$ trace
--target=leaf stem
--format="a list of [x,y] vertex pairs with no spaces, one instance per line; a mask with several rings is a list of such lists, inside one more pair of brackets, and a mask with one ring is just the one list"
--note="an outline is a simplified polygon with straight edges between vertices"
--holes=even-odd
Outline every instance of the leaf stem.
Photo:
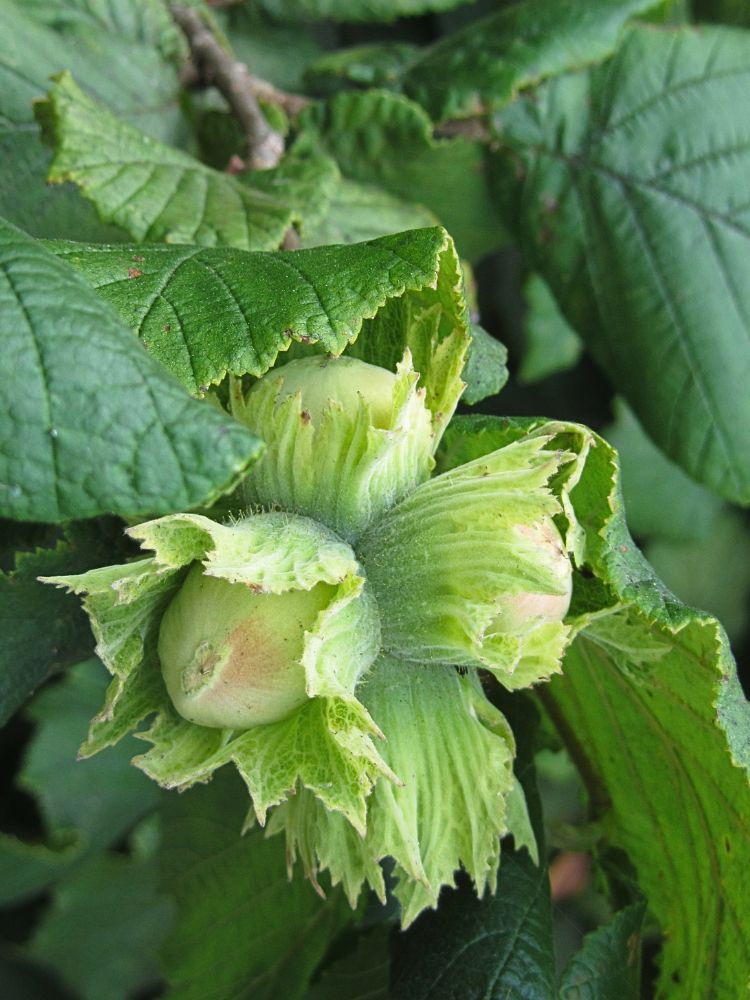
[[229,400],[230,412],[234,418],[241,421],[244,408],[244,397],[241,377],[229,373]]

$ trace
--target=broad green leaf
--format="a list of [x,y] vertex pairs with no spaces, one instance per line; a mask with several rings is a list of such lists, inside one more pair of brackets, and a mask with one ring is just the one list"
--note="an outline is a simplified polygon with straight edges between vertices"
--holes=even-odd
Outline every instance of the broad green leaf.
[[472,337],[467,359],[461,375],[467,386],[460,400],[465,404],[472,405],[500,392],[508,380],[507,359],[507,350],[503,344],[494,338],[478,324],[471,324]]
[[[243,181],[204,165],[186,153],[160,143],[121,120],[86,95],[66,71],[53,86],[47,100],[36,105],[35,113],[46,137],[56,145],[48,179],[54,183],[74,181],[86,197],[93,201],[102,219],[116,223],[137,240],[234,246],[244,249],[270,249],[278,247],[291,224],[302,221],[305,213],[300,210],[301,199],[315,187],[318,199],[325,199],[336,178],[327,159],[311,159],[302,166],[308,175],[296,183],[304,185],[300,191],[285,173],[279,191],[268,191],[274,179],[265,172],[259,172],[256,186],[250,177]],[[321,208],[313,202],[308,209],[314,217]]]
[[285,24],[268,15],[258,4],[231,4],[224,10],[215,8],[213,12],[231,43],[232,49],[238,59],[246,63],[257,77],[287,91],[302,91],[303,69],[322,54],[320,35],[315,25],[307,22],[303,23]]
[[520,90],[550,77],[605,59],[614,51],[627,20],[661,4],[658,0],[526,0],[508,6],[439,41],[408,67],[403,80],[404,92],[424,106],[436,121],[485,113],[490,109],[510,102]]
[[744,101],[750,75],[745,34],[725,29],[659,29],[650,26],[630,29],[616,55],[602,67],[553,80],[499,114],[496,122],[503,151],[496,157],[496,191],[531,263],[548,282],[569,321],[582,336],[656,443],[691,475],[728,499],[750,503],[750,375],[748,250],[750,231],[746,206],[750,200],[750,125]]
[[[62,35],[28,16],[28,6],[0,0],[0,214],[37,236],[70,237],[116,241],[124,238],[121,230],[98,221],[92,207],[72,187],[52,188],[46,183],[50,154],[40,141],[31,103],[45,96],[51,76],[73,65],[83,89],[129,122],[164,142],[181,142],[185,136],[185,124],[179,104],[178,73],[148,43],[122,37],[99,23],[86,24],[85,31]],[[117,11],[121,21],[136,5],[119,5]],[[63,20],[71,5],[54,4]],[[145,91],[144,80],[150,81]]]
[[[660,964],[660,996],[736,996],[747,987],[750,947],[743,879],[750,862],[750,797],[747,780],[750,769],[750,707],[743,697],[724,632],[715,618],[683,606],[659,581],[630,538],[625,524],[615,452],[600,438],[591,450],[571,500],[586,534],[582,565],[601,583],[587,590],[589,614],[594,613],[566,654],[563,674],[538,692],[580,769],[589,794],[592,818],[599,822],[608,843],[625,850],[637,871],[638,880],[665,935]],[[445,454],[453,461],[484,453],[510,440],[521,440],[541,422],[484,417],[454,420],[445,441]]]
[[52,837],[49,842],[30,843],[10,834],[0,832],[0,906],[12,906],[37,896],[67,873],[76,862],[80,861],[83,851],[82,841],[75,833],[68,833],[61,837]]
[[119,36],[131,43],[141,43],[145,46],[156,48],[167,58],[186,55],[186,46],[176,25],[161,0],[130,0],[125,5],[117,0],[23,0],[23,9],[25,14],[64,32],[86,33],[103,27],[108,33]]
[[421,52],[418,46],[402,42],[376,42],[369,44],[341,49],[325,54],[305,70],[304,80],[307,91],[319,96],[329,96],[338,91],[350,87],[387,87],[398,84],[405,68]]
[[[714,545],[714,526],[723,505],[721,500],[691,479],[662,453],[644,433],[634,415],[623,400],[617,399],[614,406],[615,420],[602,434],[619,452],[622,476],[622,488],[629,529],[638,537],[662,539],[677,543],[692,542],[707,539],[709,548]],[[690,605],[716,610],[703,602],[691,600],[665,577],[666,582]]]
[[107,511],[132,515],[190,508],[230,490],[260,450],[260,441],[234,421],[191,397],[149,357],[117,318],[75,271],[13,226],[0,222],[0,327],[7,361],[0,385],[0,398],[6,418],[0,438],[0,513],[21,520],[60,521],[91,516]]
[[336,21],[350,22],[363,21],[367,22],[380,21],[390,22],[400,17],[407,17],[449,10],[462,4],[467,0],[260,0],[262,8],[272,15],[281,19],[296,20],[330,19]]
[[347,954],[325,968],[313,987],[305,995],[304,1000],[389,1000],[388,986],[390,961],[389,954],[389,939],[390,927],[381,925],[360,936],[354,948]]
[[578,336],[565,321],[548,286],[538,274],[531,274],[524,284],[523,291],[526,307],[523,325],[524,351],[519,372],[519,381],[532,384],[554,373],[567,370],[575,365],[581,353],[582,345]]
[[293,340],[317,343],[329,353],[338,354],[357,337],[365,321],[392,299],[401,299],[410,312],[395,328],[400,341],[397,360],[403,355],[410,316],[439,302],[445,331],[464,325],[465,306],[455,276],[455,253],[446,233],[436,227],[383,238],[364,244],[272,253],[246,253],[239,250],[137,246],[119,247],[56,243],[49,247],[76,268],[139,336],[151,352],[195,394],[231,373],[263,375]]
[[424,205],[438,217],[456,241],[461,255],[473,259],[503,243],[505,236],[488,190],[484,174],[484,148],[480,142],[463,138],[434,139],[430,119],[419,105],[399,95],[374,90],[363,93],[342,93],[323,104],[310,107],[300,118],[300,127],[335,157],[344,176],[358,182],[377,186],[402,199]]
[[554,1000],[556,993],[548,878],[545,866],[535,866],[525,853],[503,852],[496,895],[479,900],[465,883],[456,891],[444,892],[437,912],[424,914],[409,931],[395,939],[390,996],[395,1000],[427,1000],[434,997],[481,997],[487,1000],[506,1000],[511,997],[522,997],[526,1000]]
[[84,1000],[127,1000],[139,990],[157,984],[159,977],[156,962],[156,952],[169,927],[174,911],[173,902],[159,891],[157,869],[154,861],[113,855],[105,855],[89,862],[56,887],[51,906],[45,913],[28,947],[28,952],[46,967],[54,970],[67,987]]
[[[732,641],[739,643],[748,630],[748,608],[750,600],[750,527],[739,512],[726,508],[716,513],[706,534],[691,541],[679,541],[656,537],[646,545],[645,552],[654,569],[675,594],[688,605],[708,610],[720,619]],[[670,503],[679,512],[678,496],[674,494]]]
[[438,220],[432,212],[418,204],[401,199],[371,184],[363,184],[342,178],[336,185],[326,215],[315,225],[306,227],[302,240],[303,247],[342,243],[346,244],[369,240],[410,229],[434,226]]
[[640,955],[641,937],[645,908],[642,904],[636,904],[618,912],[610,923],[590,933],[585,937],[581,950],[572,958],[563,975],[559,995],[560,1000],[638,1000],[641,996]]
[[324,902],[300,876],[288,879],[283,841],[278,838],[265,839],[258,828],[241,836],[247,794],[235,776],[221,773],[208,786],[196,788],[180,796],[171,796],[163,817],[163,842],[160,855],[163,885],[177,901],[177,920],[162,949],[163,970],[171,988],[166,995],[173,1000],[291,1000],[302,997],[313,973],[335,935],[352,917],[339,891],[329,892]]

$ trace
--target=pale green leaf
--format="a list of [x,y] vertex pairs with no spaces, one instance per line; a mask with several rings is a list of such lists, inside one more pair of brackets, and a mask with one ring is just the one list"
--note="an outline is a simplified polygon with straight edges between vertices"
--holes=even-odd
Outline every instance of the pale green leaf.
[[323,525],[304,517],[277,512],[270,512],[222,525],[202,515],[178,514],[129,528],[129,534],[140,542],[143,548],[153,551],[160,566],[177,569],[197,559],[203,561],[204,574],[257,587],[259,591],[278,594],[291,589],[309,589],[319,582],[335,584],[357,571],[356,559],[351,549]]
[[466,324],[466,310],[452,244],[444,231],[435,227],[382,238],[363,244],[274,253],[246,253],[239,250],[137,246],[120,247],[54,243],[49,248],[73,265],[141,338],[149,350],[193,392],[203,391],[228,373],[263,375],[293,340],[317,343],[328,353],[339,354],[359,335],[364,343],[372,336],[366,320],[376,315],[390,299],[403,300],[403,311],[392,325],[399,347],[392,367],[402,357],[412,316],[438,303],[441,311],[441,337]]
[[114,314],[73,270],[14,227],[0,222],[0,324],[6,360],[0,391],[3,410],[7,415],[0,437],[0,512],[16,519],[58,521],[91,516],[107,511],[131,515],[193,507],[231,489],[260,449],[260,441],[236,422],[192,398],[147,355]]
[[483,114],[493,107],[510,102],[518,91],[542,80],[605,59],[614,51],[627,20],[660,5],[660,0],[539,0],[524,0],[509,5],[470,25],[462,31],[441,39],[408,67],[403,80],[405,92],[425,107],[434,120]]
[[600,68],[555,79],[500,113],[495,121],[503,150],[496,157],[495,189],[532,265],[547,280],[561,308],[657,444],[692,476],[730,500],[750,502],[750,377],[748,247],[750,235],[750,128],[745,99],[750,74],[745,33],[723,29],[661,29],[650,26],[630,29],[614,57]]
[[[270,249],[278,247],[291,224],[304,220],[299,206],[304,193],[313,189],[325,200],[327,187],[332,187],[335,179],[329,161],[311,159],[304,164],[303,190],[295,190],[295,178],[283,173],[280,188],[273,192],[272,178],[260,175],[257,185],[211,169],[181,150],[161,144],[120,119],[86,95],[67,72],[58,78],[46,101],[36,104],[35,112],[46,136],[56,145],[48,179],[55,183],[74,181],[85,196],[94,202],[102,219],[116,223],[137,240],[164,241],[169,243],[234,246],[244,249]],[[313,217],[320,208],[313,204],[308,207]]]
[[196,788],[180,796],[171,796],[162,821],[163,843],[160,856],[163,884],[177,900],[177,920],[161,951],[170,1000],[273,1000],[298,1000],[336,933],[352,918],[340,894],[332,891],[324,902],[300,876],[288,881],[283,843],[279,838],[265,839],[259,829],[240,836],[246,805],[246,794],[239,780],[229,774],[221,774],[207,787]]

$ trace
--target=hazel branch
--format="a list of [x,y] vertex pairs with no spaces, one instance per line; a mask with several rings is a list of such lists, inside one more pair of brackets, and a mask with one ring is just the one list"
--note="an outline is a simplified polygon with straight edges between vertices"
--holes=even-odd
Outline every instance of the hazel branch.
[[[245,164],[251,169],[268,169],[277,165],[284,154],[284,138],[271,127],[260,109],[254,78],[244,63],[236,60],[224,49],[196,10],[173,4],[170,11],[188,41],[193,59],[204,80],[210,80],[224,96],[243,131]],[[265,85],[264,96],[269,92],[270,85]]]

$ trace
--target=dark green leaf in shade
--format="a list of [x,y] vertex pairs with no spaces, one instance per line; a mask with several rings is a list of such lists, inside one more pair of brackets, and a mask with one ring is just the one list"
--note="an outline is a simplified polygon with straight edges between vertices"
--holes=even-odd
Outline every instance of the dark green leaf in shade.
[[304,112],[299,123],[310,139],[322,143],[324,148],[335,157],[344,176],[352,180],[377,186],[402,199],[424,205],[434,213],[456,241],[461,255],[473,259],[505,242],[506,238],[488,190],[484,169],[485,150],[481,142],[464,138],[434,139],[430,119],[419,105],[399,95],[374,89],[365,93],[351,92],[339,94],[326,103],[313,106]]
[[495,189],[531,263],[550,285],[565,314],[658,445],[692,476],[729,500],[750,503],[750,343],[747,332],[750,321],[750,124],[745,100],[750,77],[746,34],[726,29],[666,29],[644,26],[630,29],[615,56],[601,67],[550,81],[498,114],[496,124],[503,149],[496,157]]
[[531,274],[525,282],[523,288],[526,310],[523,322],[524,350],[518,375],[520,381],[527,384],[539,381],[554,373],[565,371],[573,367],[580,357],[582,346],[580,339],[563,317],[547,284],[538,274]]
[[640,957],[641,934],[645,911],[645,905],[638,903],[618,912],[610,923],[588,934],[585,938],[581,950],[572,958],[563,975],[560,987],[560,1000],[641,1000]]
[[76,1000],[49,972],[43,970],[21,954],[0,957],[0,995],[15,1000]]
[[275,17],[284,20],[305,20],[328,19],[336,21],[351,22],[363,21],[367,22],[380,21],[389,22],[401,17],[408,17],[449,10],[459,6],[467,0],[260,0],[261,7]]
[[0,907],[12,906],[37,896],[67,874],[76,863],[80,861],[84,850],[82,838],[76,832],[69,832],[64,835],[50,838],[48,842],[27,842],[13,835],[0,832]]
[[280,245],[289,227],[309,214],[314,218],[327,203],[328,192],[335,185],[335,169],[325,158],[310,158],[299,167],[304,177],[284,174],[278,190],[272,190],[274,177],[262,172],[241,181],[234,176],[214,170],[180,150],[158,142],[122,120],[86,95],[67,71],[57,78],[47,100],[35,104],[35,113],[46,139],[56,147],[48,178],[53,184],[72,180],[95,205],[102,219],[122,227],[136,240],[233,246],[245,249],[273,249]]
[[472,338],[466,363],[462,373],[462,378],[466,385],[461,401],[466,404],[473,405],[488,397],[499,393],[508,380],[507,359],[507,351],[504,345],[493,337],[478,324],[472,324]]
[[79,602],[73,596],[38,583],[37,576],[81,572],[110,561],[112,555],[105,538],[92,531],[72,529],[67,540],[52,548],[18,553],[13,571],[0,574],[0,630],[4,638],[0,656],[0,725],[4,724],[13,713],[50,674],[89,655],[93,648],[93,638]]
[[61,682],[42,691],[31,704],[27,714],[36,724],[35,732],[27,749],[18,779],[21,787],[37,799],[48,831],[54,834],[73,828],[83,836],[86,848],[92,851],[115,843],[129,831],[139,819],[156,808],[162,793],[143,773],[130,766],[130,759],[139,751],[139,744],[131,737],[96,757],[77,760],[78,749],[86,736],[91,719],[100,707],[109,681],[107,671],[99,661],[93,659],[78,665],[69,671]]
[[723,23],[740,27],[750,27],[750,0],[693,0],[692,7],[693,14],[696,20],[703,21]]
[[325,967],[320,977],[306,994],[304,1000],[389,1000],[388,986],[390,965],[389,940],[391,929],[389,925],[380,925],[358,937],[356,943],[346,955]]
[[[585,533],[584,566],[589,587],[590,607],[599,617],[581,620],[583,628],[566,655],[563,674],[537,691],[581,772],[589,794],[592,817],[600,823],[609,844],[625,851],[636,869],[640,886],[664,933],[657,995],[667,997],[739,996],[746,987],[750,960],[750,929],[746,920],[745,874],[750,866],[750,706],[743,697],[724,631],[713,617],[684,606],[656,577],[626,531],[615,451],[598,438],[571,498]],[[442,468],[482,455],[524,435],[541,421],[484,417],[455,418],[444,440]]]
[[20,520],[61,521],[92,516],[108,511],[130,515],[162,513],[194,507],[231,489],[262,447],[258,439],[232,419],[194,399],[148,355],[111,310],[70,267],[13,226],[0,222],[0,322],[5,362],[0,387],[0,399],[5,417],[0,435],[0,514]]
[[88,862],[65,879],[54,891],[51,907],[46,911],[29,946],[29,953],[47,968],[54,970],[59,978],[82,1000],[129,1000],[138,990],[155,985],[159,980],[156,952],[169,927],[174,911],[173,902],[159,890],[157,869],[153,859],[130,858],[119,855],[104,855]]
[[[449,271],[448,258],[455,260],[451,243],[444,230],[435,227],[390,236],[362,244],[273,253],[249,253],[237,250],[190,247],[117,247],[54,243],[50,248],[75,267],[117,311],[124,322],[137,332],[150,351],[194,393],[222,379],[226,373],[262,375],[293,340],[319,343],[325,350],[338,355],[359,333],[365,319],[374,316],[386,301],[410,298],[435,286],[442,271]],[[453,289],[453,301],[443,303],[449,326],[464,323],[459,290]],[[138,270],[137,278],[128,277],[133,268]]]
[[130,765],[131,758],[139,749],[133,737],[97,757],[81,761],[77,760],[78,749],[87,732],[90,720],[100,707],[109,680],[106,671],[99,661],[89,660],[72,668],[61,682],[42,691],[31,704],[27,714],[37,725],[27,747],[17,784],[35,798],[43,819],[46,835],[45,841],[31,842],[0,832],[0,903],[6,904],[32,897],[67,875],[73,867],[119,841],[143,817],[157,807],[161,793],[145,776]]
[[353,918],[339,891],[332,891],[324,901],[298,872],[290,882],[287,874],[284,841],[278,837],[266,839],[259,827],[241,835],[248,795],[238,775],[223,770],[207,785],[170,798],[163,816],[163,844],[160,856],[163,885],[177,901],[177,920],[162,949],[162,965],[170,988],[165,997],[172,1000],[294,1000],[303,996],[314,971],[336,933]]
[[424,107],[436,121],[484,113],[492,107],[508,103],[520,90],[544,79],[605,59],[613,52],[629,19],[660,5],[660,0],[527,0],[505,6],[500,10],[439,41],[407,68],[403,82],[405,92]]
[[[186,139],[185,122],[180,108],[177,70],[164,59],[149,40],[126,37],[113,30],[115,15],[121,28],[127,20],[147,30],[147,20],[136,17],[136,11],[146,0],[131,4],[96,4],[82,0],[75,5],[56,3],[15,4],[7,0],[0,0],[0,214],[34,235],[44,237],[118,241],[125,236],[122,230],[98,220],[94,209],[71,185],[50,187],[46,182],[51,157],[49,149],[41,143],[33,112],[32,102],[46,95],[52,75],[74,65],[78,81],[87,93],[113,110],[121,118],[163,142],[180,143]],[[57,32],[46,24],[31,18],[38,17],[72,31]],[[146,3],[155,12],[155,0]]]
[[503,852],[496,895],[477,899],[473,889],[462,880],[458,890],[444,890],[437,910],[423,914],[410,930],[393,939],[391,1000],[426,1000],[439,997],[443,1000],[464,1000],[469,997],[496,1000],[518,997],[527,1000],[554,1000],[556,993],[548,876],[546,866],[536,867],[525,852],[514,854]]

